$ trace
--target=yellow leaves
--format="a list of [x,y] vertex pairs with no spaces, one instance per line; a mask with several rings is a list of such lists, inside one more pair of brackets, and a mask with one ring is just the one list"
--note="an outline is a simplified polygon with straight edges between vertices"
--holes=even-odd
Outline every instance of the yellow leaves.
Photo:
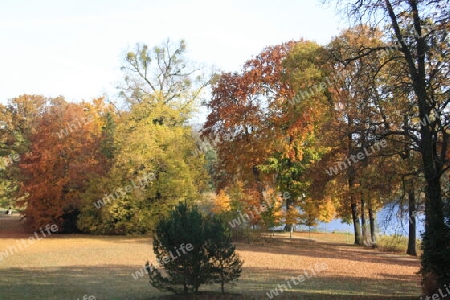
[[297,209],[298,208],[293,207],[289,207],[291,208],[287,209],[285,215],[286,213],[285,219],[286,217],[286,224],[293,225],[295,225],[299,223],[299,219],[301,216],[301,215]]
[[268,228],[279,225],[281,223],[283,215],[282,207],[283,203],[283,199],[280,194],[276,192],[273,188],[269,188],[264,191],[263,194],[265,205],[261,207],[260,212],[261,210],[261,216],[265,226]]
[[276,212],[275,213],[277,216],[282,217],[282,213],[281,209],[283,205],[283,198],[281,194],[281,193],[276,192],[274,188],[270,188],[265,192],[264,196],[264,200],[266,204],[267,205],[274,208]]
[[317,225],[317,221],[320,215],[320,212],[318,207],[316,203],[312,199],[308,198],[309,199],[305,199],[305,201],[302,205],[301,207],[303,212],[301,213],[299,217],[300,217],[302,223],[307,226],[315,226]]
[[214,199],[214,207],[213,205],[212,211],[217,214],[223,212],[229,211],[230,209],[230,198],[223,189],[218,192],[220,193],[216,195]]
[[335,218],[336,214],[336,210],[335,206],[330,197],[326,197],[325,202],[321,204],[319,204],[319,220],[322,222],[326,222],[326,223],[331,221]]
[[264,202],[269,205],[273,205],[278,198],[282,198],[281,197],[277,197],[276,193],[275,195],[275,190],[272,188],[267,188],[263,193]]

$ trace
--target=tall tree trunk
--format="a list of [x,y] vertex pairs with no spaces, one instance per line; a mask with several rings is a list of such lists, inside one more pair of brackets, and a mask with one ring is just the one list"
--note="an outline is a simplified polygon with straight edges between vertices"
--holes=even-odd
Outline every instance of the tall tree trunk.
[[365,202],[364,198],[363,193],[360,193],[360,198],[361,196],[360,203],[360,210],[361,222],[362,240],[363,244],[364,244],[367,246],[371,246],[371,244],[369,240],[368,241],[367,231],[367,227],[365,215]]
[[416,245],[416,204],[414,192],[412,185],[408,188],[408,194],[409,216],[409,226],[408,247],[406,253],[413,256],[417,256]]
[[[354,192],[355,184],[355,174],[356,172],[353,164],[349,165],[347,170],[348,186],[350,194],[350,198],[352,219],[354,227],[354,232],[355,240],[354,244],[358,245],[362,245],[361,234],[361,229],[359,216],[357,206],[357,204]],[[353,123],[353,119],[349,116],[347,126],[348,126],[347,141],[348,156],[352,155],[353,144],[353,140],[351,126]]]
[[[294,201],[293,197],[288,198],[290,199],[286,199],[286,212],[292,207],[294,206]],[[295,225],[296,224],[288,224],[287,221],[284,230],[288,232],[292,232]]]
[[[292,197],[288,197],[290,198],[286,199],[286,213],[288,212],[290,208],[294,206],[294,198]],[[296,224],[289,224],[287,221],[284,230],[290,232],[290,238],[292,233],[294,225]],[[291,185],[291,181],[289,181],[286,185],[287,189],[291,194],[292,196]],[[287,164],[288,169],[291,170],[291,161],[292,160],[288,159]],[[293,140],[293,138],[291,135],[290,137],[290,142],[294,141]],[[292,174],[291,172],[291,176],[290,180],[292,180]]]
[[[449,228],[445,225],[441,189],[442,164],[446,153],[439,153],[437,142],[439,133],[435,126],[431,126],[429,117],[433,108],[429,102],[430,98],[427,94],[426,61],[427,55],[427,48],[426,39],[421,36],[422,30],[422,22],[419,10],[419,1],[408,1],[414,29],[419,35],[415,38],[417,46],[413,49],[407,45],[403,39],[399,19],[390,0],[384,0],[385,6],[402,53],[408,66],[410,77],[415,94],[421,122],[420,131],[420,148],[426,184],[425,215],[425,232],[423,236],[423,253],[421,263],[422,282],[425,294],[432,294],[445,284],[450,283],[450,271],[442,266],[450,265],[450,259],[448,253],[450,246],[450,237]],[[446,143],[444,135],[441,151],[445,149]],[[434,287],[430,286],[430,281],[434,281]]]
[[[432,294],[445,284],[450,283],[450,271],[442,265],[446,266],[450,265],[449,251],[450,247],[450,233],[449,228],[445,225],[441,185],[442,167],[442,159],[446,154],[439,155],[438,150],[437,139],[438,133],[430,126],[421,124],[421,153],[426,183],[425,194],[425,232],[423,236],[423,252],[421,262],[421,270],[423,286],[434,286],[427,290],[427,294]],[[426,93],[424,88],[419,87],[417,95],[419,99],[419,111],[421,120],[428,120],[431,110],[426,101]],[[434,284],[426,284],[431,281]]]
[[368,212],[369,216],[370,232],[371,239],[372,243],[372,247],[375,248],[376,246],[376,240],[375,215],[374,215],[371,201],[369,201]]
[[354,196],[351,196],[352,200],[351,207],[352,216],[354,227],[354,232],[355,240],[354,244],[359,245],[361,245],[361,230],[360,221],[357,210],[357,206],[355,202],[354,201]]
[[448,253],[450,248],[450,236],[448,227],[445,225],[444,220],[442,202],[440,201],[441,197],[441,187],[439,177],[434,178],[436,179],[427,180],[425,210],[425,233],[423,236],[423,243],[422,268],[421,272],[425,276],[424,280],[431,275],[432,277],[437,279],[435,290],[445,282],[449,283],[450,277],[450,271],[446,268],[442,268],[442,264],[448,266],[448,262],[450,261]]
[[351,211],[354,228],[354,232],[355,240],[354,244],[358,245],[362,245],[361,234],[361,229],[360,220],[358,212],[357,205],[354,193],[352,191],[354,188],[354,171],[352,166],[350,166],[348,174],[349,174],[348,179],[348,181],[350,193]]

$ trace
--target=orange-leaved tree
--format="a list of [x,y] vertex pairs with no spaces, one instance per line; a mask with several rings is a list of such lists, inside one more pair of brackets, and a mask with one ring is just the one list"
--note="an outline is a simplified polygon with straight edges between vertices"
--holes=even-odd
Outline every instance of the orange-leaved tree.
[[[67,103],[62,97],[51,100],[42,115],[37,121],[36,131],[30,135],[30,148],[21,161],[20,165],[22,180],[22,186],[20,192],[23,198],[19,203],[24,209],[24,215],[28,226],[34,230],[49,223],[56,224],[61,232],[76,232],[76,219],[81,203],[80,196],[84,191],[89,180],[99,174],[104,167],[101,163],[101,125],[99,112],[94,109],[95,105],[83,102],[79,104]],[[97,100],[98,105],[102,100]]]
[[286,200],[287,208],[291,207],[304,187],[300,177],[307,160],[315,159],[316,153],[308,148],[314,138],[313,134],[317,120],[321,119],[317,114],[322,114],[321,105],[316,104],[318,97],[323,98],[323,88],[300,102],[296,99],[296,94],[303,86],[299,85],[300,79],[308,79],[307,85],[315,84],[323,75],[311,66],[305,76],[293,81],[291,76],[302,74],[293,64],[283,63],[293,50],[298,54],[290,60],[294,61],[300,57],[306,61],[311,60],[310,65],[320,56],[320,46],[312,42],[300,41],[265,48],[257,57],[246,62],[241,73],[223,73],[213,87],[213,99],[207,104],[211,111],[203,129],[203,135],[214,141],[218,155],[218,167],[221,171],[219,189],[231,184],[236,179],[244,181],[251,198],[257,191],[259,204],[263,201],[262,193],[266,186],[272,186],[283,192],[288,192],[293,196]]

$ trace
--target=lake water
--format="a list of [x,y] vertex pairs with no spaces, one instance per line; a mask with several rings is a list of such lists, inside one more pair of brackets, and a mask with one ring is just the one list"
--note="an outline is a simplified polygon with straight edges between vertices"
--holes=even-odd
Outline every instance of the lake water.
[[[399,234],[408,236],[408,226],[409,222],[407,212],[404,212],[402,217],[398,206],[388,205],[376,214],[377,232],[379,234],[388,234],[386,235]],[[327,232],[337,231],[340,232],[348,232],[353,235],[354,231],[353,224],[342,223],[341,219],[336,219],[328,223],[321,223],[317,226],[311,228],[311,230],[315,230]],[[416,222],[416,227],[417,237],[420,238],[421,234],[424,230],[424,217],[423,213],[417,213]],[[298,225],[295,230],[308,230],[308,227],[303,225]],[[368,220],[366,220],[367,224]]]

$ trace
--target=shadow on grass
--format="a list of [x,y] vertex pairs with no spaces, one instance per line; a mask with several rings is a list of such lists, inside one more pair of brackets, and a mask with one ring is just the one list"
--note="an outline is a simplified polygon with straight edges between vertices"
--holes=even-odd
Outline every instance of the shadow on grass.
[[377,263],[394,264],[409,267],[419,267],[419,258],[404,255],[382,252],[376,249],[371,249],[360,246],[329,242],[319,242],[302,239],[276,238],[274,239],[265,239],[264,244],[250,244],[243,242],[236,243],[238,250],[249,250],[254,252],[278,254],[296,255],[300,255],[317,258],[345,259],[359,262],[364,261],[369,261],[373,263]]
[[[139,270],[116,265],[98,267],[75,266],[71,267],[55,267],[24,269],[20,268],[1,268],[0,285],[0,299],[68,299],[81,299],[85,295],[94,295],[97,300],[152,299],[268,299],[266,293],[280,285],[287,283],[288,278],[302,274],[302,269],[296,274],[283,270],[273,270],[269,272],[265,269],[257,268],[244,268],[242,276],[234,286],[226,286],[228,294],[220,296],[218,285],[205,285],[200,288],[201,293],[190,298],[185,295],[177,296],[159,291],[150,286],[146,275],[135,280],[131,274]],[[276,299],[372,299],[418,299],[419,289],[417,285],[417,281],[412,278],[396,278],[380,279],[355,278],[324,276],[319,275],[296,285],[291,283],[292,288],[280,292]]]
[[[330,276],[323,274],[319,274],[308,279],[303,282],[295,284],[290,278],[303,274],[303,270],[300,270],[295,273],[291,270],[272,270],[270,274],[258,268],[251,269],[247,268],[240,284],[240,289],[247,290],[256,287],[263,292],[262,295],[279,286],[279,292],[282,284],[288,286],[287,282],[289,280],[291,288],[277,296],[277,299],[282,296],[286,296],[286,299],[298,297],[298,299],[417,299],[420,292],[417,282],[417,276],[412,275],[408,278],[390,279],[392,278],[379,279]],[[271,276],[267,281],[268,275]]]
[[67,300],[74,299],[81,299],[85,295],[94,295],[97,300],[113,300],[134,299],[139,300],[150,299],[151,297],[165,295],[151,287],[146,276],[136,280],[130,275],[138,270],[121,266],[110,265],[103,267],[88,267],[84,266],[62,267],[32,268],[28,269],[16,268],[9,268],[1,269],[0,284],[0,299],[21,299],[25,300],[32,299],[63,299]]

